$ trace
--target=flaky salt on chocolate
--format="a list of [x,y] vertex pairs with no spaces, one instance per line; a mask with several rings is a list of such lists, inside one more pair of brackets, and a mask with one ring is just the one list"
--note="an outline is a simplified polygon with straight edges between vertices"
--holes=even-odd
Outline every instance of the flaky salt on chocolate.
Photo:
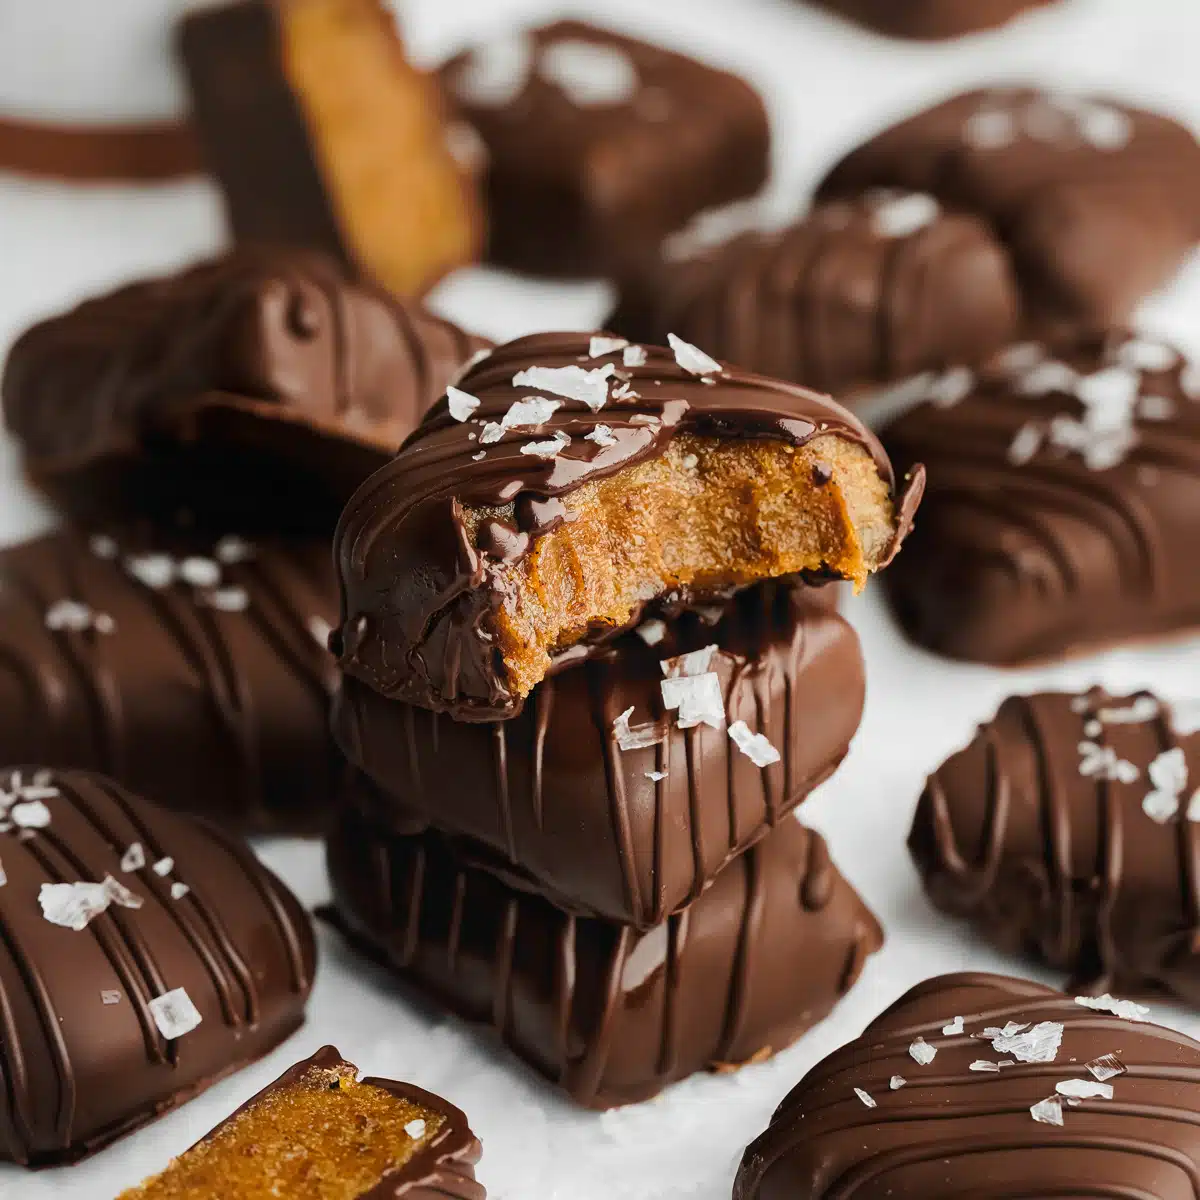
[[999,86],[955,96],[888,129],[846,156],[819,185],[820,200],[854,197],[875,186],[931,192],[947,206],[988,219],[1013,255],[1027,313],[1033,321],[1103,329],[1127,321],[1137,304],[1176,273],[1200,235],[1200,145],[1188,128],[1170,118],[1127,106],[1107,97]]
[[[645,364],[627,368],[622,350],[592,358],[589,334],[547,334],[524,338],[498,349],[456,385],[482,403],[468,422],[456,421],[443,403],[434,409],[394,460],[361,487],[342,516],[335,543],[345,597],[342,623],[330,642],[345,671],[386,696],[472,720],[511,717],[561,654],[638,621],[649,604],[683,596],[702,603],[704,596],[793,573],[851,579],[858,585],[891,560],[910,525],[924,482],[919,466],[898,489],[887,458],[864,426],[828,397],[716,363],[701,348],[679,341],[673,350],[647,346]],[[537,427],[509,422],[497,441],[478,449],[483,433],[536,394],[558,404]],[[529,437],[563,443],[552,456],[526,452]],[[601,422],[611,430],[614,444],[601,446],[585,437]]]
[[[1000,945],[1070,973],[1069,990],[1105,994],[1079,998],[1079,1004],[1136,1019],[1137,1006],[1108,993],[1170,992],[1192,1003],[1200,1003],[1200,961],[1194,945],[1196,886],[1190,866],[1200,812],[1200,733],[1177,729],[1170,705],[1144,694],[1119,699],[1097,689],[1079,696],[1051,693],[1008,699],[971,742],[930,777],[917,809],[908,844],[933,903],[951,914],[970,919]],[[1096,770],[1095,746],[1104,746],[1126,769]],[[1154,767],[1165,760],[1173,765],[1166,773]]]
[[[928,194],[875,191],[863,197],[826,204],[781,231],[750,224],[708,246],[703,231],[677,233],[627,275],[609,325],[632,338],[661,344],[672,331],[745,368],[833,392],[874,387],[922,372],[980,362],[1011,340],[1018,330],[1019,300],[1007,254],[986,224],[974,216],[944,212]],[[706,227],[721,216],[706,213]]]
[[233,1200],[256,1200],[268,1196],[304,1197],[321,1200],[485,1200],[485,1191],[473,1172],[483,1150],[462,1112],[440,1097],[409,1084],[371,1077],[365,1078],[330,1045],[285,1072],[154,1177],[122,1193],[118,1200],[194,1200],[202,1196]]
[[[1200,1044],[1174,1031],[1082,1008],[1068,996],[1039,984],[993,975],[963,973],[936,977],[913,988],[867,1027],[862,1036],[819,1062],[778,1106],[766,1131],[748,1146],[733,1189],[734,1200],[836,1200],[852,1189],[866,1200],[891,1196],[941,1200],[994,1196],[1040,1198],[1054,1195],[1189,1198],[1200,1162],[1200,1145],[1192,1115],[1200,1103]],[[1053,1029],[1056,1043],[1038,1056],[980,1070],[981,1027],[1001,1020],[1026,1030]],[[937,1047],[937,1063],[913,1070],[908,1048],[915,1034]],[[968,1037],[942,1038],[937,1034],[948,1010],[963,1012]],[[907,1072],[898,1091],[888,1085],[896,1070]],[[1098,1063],[1105,1079],[1091,1073]]]

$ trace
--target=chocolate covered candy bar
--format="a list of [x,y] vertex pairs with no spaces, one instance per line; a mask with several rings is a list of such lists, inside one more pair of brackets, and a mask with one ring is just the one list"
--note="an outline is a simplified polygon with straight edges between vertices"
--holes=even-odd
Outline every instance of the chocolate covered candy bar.
[[821,198],[857,196],[870,187],[895,187],[932,193],[947,206],[973,212],[991,221],[1012,253],[1030,318],[1036,322],[1082,324],[1101,329],[1126,321],[1138,302],[1172,277],[1200,235],[1200,145],[1188,129],[1172,119],[1101,98],[1014,87],[993,87],[956,96],[887,130],[847,155],[829,174],[818,190]]
[[858,585],[891,559],[910,524],[924,478],[919,467],[900,493],[880,445],[861,423],[827,397],[723,365],[678,338],[672,350],[630,344],[607,335],[542,334],[513,341],[472,369],[430,413],[396,458],[362,485],[343,514],[335,541],[343,591],[342,625],[331,643],[346,671],[386,696],[474,721],[511,718],[559,655],[637,621],[648,604],[686,593],[702,596],[797,572],[854,579]]
[[1176,712],[1147,693],[1117,699],[1097,689],[1081,695],[1045,694],[1007,699],[993,719],[982,726],[974,740],[929,777],[908,843],[932,901],[945,911],[969,918],[1001,945],[1071,973],[1070,989],[1095,992],[1160,990],[1200,1004],[1200,960],[1193,942],[1200,896],[1193,860],[1200,806],[1200,717]]
[[354,941],[467,1020],[489,1026],[519,1056],[582,1104],[601,1109],[641,1101],[698,1070],[748,1062],[782,1049],[827,1013],[856,979],[865,960],[883,942],[879,925],[831,862],[823,840],[790,819],[727,867],[695,903],[646,934],[613,923],[570,916],[537,897],[512,890],[489,872],[461,865],[435,833],[410,838],[388,835],[349,806],[329,840],[328,853],[338,919]]
[[957,658],[1007,665],[1049,658],[1108,643],[1176,632],[1200,623],[1200,563],[1193,551],[1200,524],[1200,391],[1194,370],[1172,347],[1134,335],[1016,346],[976,378],[956,371],[951,395],[943,378],[930,383],[929,400],[888,426],[882,437],[898,463],[928,462],[931,483],[918,529],[887,579],[891,601],[905,630],[922,645]]
[[[174,275],[126,286],[30,328],[15,344],[4,369],[3,398],[6,425],[21,444],[34,479],[54,490],[66,486],[93,520],[97,495],[135,489],[128,476],[147,476],[142,490],[156,492],[154,504],[125,503],[125,509],[159,511],[174,501],[208,516],[225,509],[244,522],[263,497],[272,515],[285,508],[315,509],[341,505],[369,473],[387,461],[465,363],[488,344],[411,303],[399,302],[370,285],[350,283],[336,263],[320,254],[258,247],[239,250]],[[295,523],[286,511],[275,524]]]
[[481,1146],[460,1109],[414,1085],[376,1078],[359,1079],[357,1067],[345,1061],[334,1047],[328,1045],[295,1066],[245,1104],[157,1176],[123,1193],[117,1200],[171,1200],[207,1196],[231,1200],[257,1200],[264,1196],[304,1196],[316,1200],[485,1200],[485,1189],[475,1180],[474,1167],[481,1155]]
[[1027,11],[1054,1],[1052,0],[927,0],[811,0],[817,4],[867,27],[892,36],[920,40],[941,40],[998,27]]
[[321,249],[399,296],[420,294],[449,271],[475,259],[483,228],[468,171],[456,160],[435,81],[407,62],[391,11],[379,0],[237,0],[233,3],[201,6],[183,17],[179,42],[191,91],[193,119],[208,165],[222,188],[230,226],[238,242],[264,242]]
[[490,259],[507,267],[553,276],[618,275],[698,212],[757,192],[768,175],[770,138],[767,114],[758,94],[740,78],[663,49],[576,21],[564,21],[482,45],[448,63],[442,72],[448,93],[467,122],[477,130],[485,147]]
[[977,218],[945,211],[927,194],[875,190],[862,198],[819,205],[808,217],[780,231],[745,229],[733,236],[720,236],[721,225],[740,221],[735,212],[714,213],[664,243],[659,253],[623,283],[619,305],[608,324],[631,338],[661,344],[672,332],[741,367],[836,393],[867,388],[929,370],[980,362],[1014,338],[1018,330],[1019,300],[1007,254],[987,225]]
[[327,547],[316,541],[251,543],[233,536],[216,541],[123,533],[86,535],[66,531],[0,552],[0,761],[32,758],[51,766],[99,769],[164,806],[204,815],[226,827],[249,831],[312,832],[323,826],[344,767],[328,733],[328,704],[337,673],[324,645],[336,603]]
[[854,1195],[858,1200],[910,1197],[926,1200],[1034,1200],[1062,1196],[1191,1200],[1200,1166],[1200,1138],[1193,1115],[1200,1100],[1200,1042],[1144,1021],[1147,1009],[1108,997],[1085,1004],[1039,984],[990,974],[943,975],[915,986],[866,1028],[862,1036],[820,1062],[779,1105],[768,1128],[747,1150],[733,1192],[735,1200],[830,1200]]
[[[455,836],[458,857],[487,866],[518,888],[539,892],[567,910],[649,929],[694,899],[726,863],[778,823],[841,762],[860,720],[864,698],[863,664],[857,638],[845,620],[812,604],[810,588],[767,588],[743,591],[715,627],[694,612],[667,623],[653,619],[585,661],[557,672],[537,686],[517,718],[485,724],[455,722],[442,715],[385,698],[354,678],[347,679],[335,707],[335,734],[348,756],[381,786],[373,796],[373,818],[382,826],[409,833],[431,825]],[[696,690],[712,686],[718,708],[713,723],[692,724],[664,705],[682,685],[693,681]]]
[[152,1120],[274,1047],[301,1024],[316,964],[312,928],[300,904],[242,843],[227,839],[212,827],[160,810],[99,775],[26,766],[0,773],[0,1061],[6,1086],[0,1090],[0,1158],[35,1167],[74,1161]]

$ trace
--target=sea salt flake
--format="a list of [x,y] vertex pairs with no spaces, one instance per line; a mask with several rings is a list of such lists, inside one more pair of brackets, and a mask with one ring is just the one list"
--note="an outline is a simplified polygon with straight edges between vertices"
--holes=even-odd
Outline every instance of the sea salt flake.
[[161,590],[170,586],[175,580],[177,572],[176,564],[170,556],[163,554],[147,554],[127,558],[125,565],[128,572],[145,586],[155,590]]
[[468,102],[484,107],[503,107],[515,100],[524,90],[533,72],[535,48],[532,38],[519,34],[490,42],[476,48],[454,78],[454,88],[458,95]]
[[116,629],[116,623],[114,619],[110,614],[103,612],[98,612],[94,614],[92,621],[92,627],[96,632],[106,636],[115,633]]
[[1015,435],[1009,447],[1007,454],[1008,460],[1016,465],[1024,465],[1033,459],[1040,449],[1044,440],[1044,431],[1038,423],[1030,422],[1022,426]]
[[603,424],[598,424],[584,436],[585,440],[589,440],[602,447],[616,445],[618,441],[610,426]]
[[1126,113],[1110,106],[1091,104],[1082,108],[1076,118],[1077,129],[1082,139],[1097,149],[1111,151],[1119,150],[1127,146],[1133,135],[1132,121]]
[[744,721],[736,721],[728,727],[729,736],[741,752],[761,769],[780,761],[780,753],[763,734],[752,732]]
[[46,628],[52,631],[84,632],[92,626],[93,612],[87,605],[71,599],[63,599],[53,604],[45,611],[44,620]]
[[471,455],[472,461],[479,461],[483,460],[486,456],[487,452],[483,450]]
[[416,1118],[407,1123],[404,1127],[404,1131],[410,1138],[415,1139],[421,1138],[425,1134],[426,1128],[426,1123],[424,1119]]
[[1075,996],[1075,1003],[1092,1010],[1108,1012],[1120,1018],[1137,1022],[1145,1021],[1151,1011],[1145,1006],[1132,1001],[1113,998],[1111,994],[1106,993],[1099,997]]
[[973,1072],[990,1073],[999,1073],[1000,1069],[1000,1065],[996,1062],[988,1060],[975,1060],[970,1064],[968,1069]]
[[178,574],[183,581],[196,588],[212,588],[217,586],[222,578],[219,564],[215,560],[199,556],[191,556],[184,559],[179,563]]
[[100,993],[101,999],[103,1005],[108,1006],[116,1005],[120,1002],[121,996],[121,991],[104,989]]
[[609,363],[602,367],[586,370],[574,365],[555,368],[535,366],[519,372],[512,379],[512,387],[528,387],[584,403],[591,411],[596,412],[603,408],[608,398],[609,381],[616,369],[615,364]]
[[656,771],[649,771],[644,773],[645,778],[656,783],[668,778],[668,774],[665,772],[654,770]]
[[1163,792],[1156,790],[1147,794],[1142,801],[1142,809],[1145,815],[1158,824],[1166,824],[1175,819],[1179,812],[1180,802],[1178,795]]
[[637,93],[639,82],[637,70],[630,56],[618,47],[577,39],[563,39],[543,47],[538,63],[538,72],[544,79],[557,85],[577,107],[611,107],[629,103]]
[[188,895],[191,889],[187,884],[177,881],[171,884],[170,893],[173,899],[179,900]]
[[51,812],[41,800],[30,800],[13,804],[8,813],[8,818],[12,824],[22,829],[41,829],[51,825]]
[[1103,746],[1090,741],[1081,741],[1077,747],[1080,755],[1079,774],[1086,778],[1098,778],[1130,784],[1136,781],[1140,773],[1137,767],[1127,760],[1120,759],[1111,746]]
[[713,659],[719,648],[715,643],[685,654],[662,660],[659,665],[664,678],[676,678],[706,674],[710,670]]
[[1066,364],[1053,360],[1047,360],[1039,363],[1031,369],[1023,373],[1016,381],[1017,390],[1024,395],[1044,395],[1054,392],[1071,392],[1079,379],[1078,373]]
[[236,585],[217,588],[204,594],[207,602],[211,607],[219,611],[229,613],[236,613],[246,611],[250,604],[250,597],[248,592],[242,587]]
[[881,237],[897,239],[909,237],[935,222],[940,214],[940,206],[932,196],[922,193],[890,196],[873,209],[870,222],[875,233]]
[[889,1081],[889,1088],[892,1090],[898,1090],[906,1085],[907,1081],[905,1078],[899,1075],[893,1075]]
[[1036,1122],[1059,1126],[1063,1126],[1063,1110],[1061,1100],[1056,1097],[1052,1097],[1040,1101],[1030,1107],[1030,1114]]
[[589,343],[588,358],[594,358],[603,357],[623,350],[629,346],[628,340],[621,337],[598,335],[592,335]]
[[505,431],[504,426],[498,422],[488,422],[484,426],[480,434],[479,441],[483,444],[492,444],[500,441]]
[[146,858],[144,850],[140,842],[134,842],[126,850],[120,860],[120,869],[126,873],[131,873],[141,869],[146,865]]
[[96,534],[89,538],[88,546],[92,554],[103,559],[115,559],[119,552],[118,544],[111,536],[103,534]]
[[1155,395],[1145,395],[1140,398],[1137,404],[1137,415],[1146,420],[1153,421],[1169,421],[1176,415],[1176,407],[1174,401],[1166,397]]
[[877,1107],[877,1103],[869,1093],[858,1087],[854,1087],[854,1092],[863,1105],[872,1109]]
[[102,885],[110,902],[120,907],[137,910],[145,904],[143,898],[130,890],[110,875],[106,875]]
[[1096,716],[1098,720],[1106,724],[1141,724],[1157,719],[1161,713],[1161,706],[1155,698],[1146,695],[1135,698],[1131,704],[1122,708],[1111,707],[1097,709]]
[[1084,734],[1090,738],[1095,738],[1102,735],[1104,727],[1101,721],[1095,719],[1091,719],[1084,724],[1083,729]]
[[1171,702],[1171,726],[1179,736],[1187,736],[1200,731],[1200,700],[1187,700],[1177,699]]
[[1112,1099],[1115,1091],[1111,1083],[1080,1079],[1068,1079],[1056,1083],[1055,1089],[1058,1094],[1075,1099]]
[[667,630],[666,623],[659,619],[649,619],[636,627],[635,632],[647,646],[654,646],[660,644],[666,636]]
[[620,749],[626,751],[651,747],[660,744],[664,739],[657,723],[653,722],[630,726],[630,718],[634,711],[632,706],[613,720],[613,731]]
[[446,392],[449,412],[454,421],[465,422],[481,405],[480,399],[453,386],[449,386]]
[[980,150],[992,150],[1006,148],[1016,140],[1018,133],[1016,121],[1011,113],[1000,109],[984,109],[976,112],[967,120],[963,128],[963,139],[969,145]]
[[228,535],[221,538],[214,548],[214,554],[218,562],[227,565],[234,565],[251,560],[254,556],[254,547],[246,540],[234,535]]
[[1054,1062],[1061,1043],[1064,1027],[1061,1023],[1044,1021],[1022,1031],[1009,1034],[1002,1030],[990,1039],[996,1053],[1010,1054],[1019,1061],[1030,1063]]
[[937,1049],[929,1044],[921,1037],[917,1037],[909,1046],[909,1054],[919,1065],[929,1065],[937,1055]]
[[560,430],[551,439],[528,442],[521,446],[521,453],[527,455],[548,459],[556,456],[570,444],[571,438]]
[[175,864],[173,858],[169,856],[165,856],[153,864],[152,869],[159,877],[164,877],[172,872]]
[[695,346],[678,337],[673,333],[668,333],[668,343],[673,351],[677,365],[690,374],[701,376],[721,373],[722,369],[720,363]]
[[1125,342],[1116,350],[1117,361],[1128,368],[1141,371],[1159,372],[1171,369],[1179,362],[1179,356],[1173,348],[1163,343],[1146,339],[1136,338]]
[[168,1041],[177,1039],[194,1030],[203,1020],[184,988],[177,988],[149,1001],[148,1008],[160,1033]]
[[1107,1054],[1089,1062],[1084,1066],[1097,1081],[1104,1082],[1125,1073],[1126,1069],[1123,1063],[1113,1054]]
[[1188,783],[1188,766],[1182,748],[1176,747],[1158,754],[1146,770],[1153,787],[1142,802],[1143,811],[1157,823],[1166,823],[1176,815],[1180,806],[1182,794]]
[[647,360],[647,352],[645,348],[639,345],[628,345],[623,349],[622,360],[625,367],[634,368],[644,366]]
[[972,391],[975,381],[974,372],[969,368],[961,366],[946,370],[931,381],[927,393],[929,402],[939,408],[949,408],[959,403]]
[[1185,813],[1185,818],[1190,822],[1200,822],[1200,789],[1197,789],[1190,798]]
[[536,428],[544,424],[561,406],[561,401],[551,400],[539,397],[529,397],[514,402],[502,418],[501,423],[504,429]]
[[660,686],[664,705],[667,710],[677,712],[677,726],[682,729],[690,728],[702,723],[716,729],[722,728],[725,722],[724,700],[719,677],[711,672],[706,674],[662,679]]
[[1073,390],[1079,400],[1090,409],[1097,409],[1115,414],[1114,420],[1127,419],[1138,397],[1141,386],[1140,377],[1136,370],[1120,365],[1107,368],[1078,379]]
[[85,882],[71,883],[42,883],[39,894],[39,902],[45,919],[55,925],[77,931],[83,931],[92,919],[105,911],[109,906],[111,899],[104,884]]
[[961,1016],[955,1016],[952,1021],[943,1027],[942,1032],[944,1036],[955,1036],[964,1034],[964,1018]]
[[640,394],[634,390],[630,382],[623,381],[613,390],[611,399],[615,401],[632,400],[640,398]]

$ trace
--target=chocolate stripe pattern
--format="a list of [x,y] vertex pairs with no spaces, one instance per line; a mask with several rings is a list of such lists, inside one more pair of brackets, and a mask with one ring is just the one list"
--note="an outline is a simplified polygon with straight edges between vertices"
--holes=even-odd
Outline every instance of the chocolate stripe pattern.
[[957,658],[1007,665],[1055,657],[1092,646],[1184,630],[1200,621],[1200,567],[1193,552],[1200,508],[1200,383],[1195,368],[1168,344],[1116,333],[1048,345],[1029,343],[1013,347],[961,389],[961,401],[939,394],[935,380],[924,403],[888,426],[883,436],[898,465],[920,459],[929,464],[930,481],[919,527],[887,576],[889,595],[905,630],[922,645]]
[[1196,955],[1195,932],[1200,925],[1200,844],[1196,823],[1200,815],[1200,722],[1145,693],[1117,699],[1095,689],[1082,695],[1052,693],[1008,699],[970,744],[930,777],[916,814],[909,845],[932,901],[945,911],[971,919],[1002,945],[1072,974],[1070,988],[1089,992],[1163,990],[1200,1004],[1200,959]]
[[0,552],[0,761],[31,757],[50,766],[95,769],[171,808],[199,813],[233,829],[302,832],[320,828],[341,777],[341,761],[327,732],[329,696],[337,675],[324,644],[336,606],[328,551],[318,541],[274,542],[117,534],[82,535],[69,530]]
[[747,1150],[734,1189],[735,1200],[879,1200],[891,1196],[920,1196],[929,1200],[1017,1200],[1061,1196],[1132,1200],[1193,1200],[1200,1192],[1200,1130],[1195,1115],[1200,1089],[1200,1043],[1144,1021],[1147,1009],[1108,996],[1088,1004],[1035,983],[977,973],[937,977],[913,988],[867,1028],[863,1035],[816,1066],[778,1107],[767,1130]]
[[[290,893],[244,848],[214,830],[154,808],[99,775],[18,767],[3,773],[0,812],[0,1141],[4,1158],[32,1166],[73,1160],[114,1140],[202,1090],[218,1078],[266,1052],[299,1026],[315,969],[315,949],[307,917]],[[198,1014],[199,1022],[181,1033],[164,1024],[155,1004],[179,989]],[[68,911],[54,908],[54,891],[105,890],[106,896],[85,895]]]
[[762,373],[838,394],[881,384],[926,371],[981,361],[1012,340],[1018,331],[1018,296],[1007,254],[985,224],[972,216],[944,212],[930,195],[880,190],[857,199],[820,205],[805,219],[780,231],[745,228],[705,244],[722,225],[739,221],[736,212],[707,214],[705,221],[665,242],[661,254],[621,289],[620,304],[608,324],[628,337],[661,344],[672,331],[723,359]]
[[700,1069],[745,1063],[783,1048],[824,1015],[857,978],[866,959],[883,941],[878,924],[831,862],[822,838],[790,820],[727,867],[695,903],[644,935],[618,924],[572,916],[535,897],[513,891],[488,872],[462,865],[436,836],[389,837],[350,806],[328,841],[328,852],[338,920],[353,941],[467,1020],[490,1027],[515,1053],[584,1106],[606,1108],[641,1101]]

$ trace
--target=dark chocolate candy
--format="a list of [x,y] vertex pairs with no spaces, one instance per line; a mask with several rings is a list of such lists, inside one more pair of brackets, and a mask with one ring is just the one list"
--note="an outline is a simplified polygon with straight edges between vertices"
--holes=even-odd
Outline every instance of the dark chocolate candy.
[[198,462],[174,488],[176,500],[204,510],[222,505],[211,493],[240,495],[265,471],[271,481],[259,489],[268,497],[279,476],[286,482],[286,503],[316,505],[315,491],[340,506],[369,473],[386,462],[463,365],[487,344],[413,304],[398,301],[368,285],[350,283],[335,262],[315,253],[257,247],[243,249],[167,277],[129,285],[32,327],[12,347],[2,383],[6,425],[22,444],[34,478],[51,483],[85,473],[81,491],[99,474],[120,477],[146,468],[170,487],[180,455]]
[[1200,562],[1193,551],[1200,523],[1200,379],[1174,349],[1156,341],[1117,335],[1057,344],[1016,346],[975,379],[960,371],[930,384],[932,399],[895,421],[882,435],[897,463],[928,462],[931,483],[918,529],[886,580],[902,626],[919,643],[957,658],[1007,665],[1048,658],[1102,644],[1174,632],[1200,623]]
[[849,154],[831,172],[818,190],[822,198],[853,196],[878,185],[930,192],[949,206],[972,211],[990,220],[1012,253],[1029,315],[1033,321],[1083,323],[1101,329],[1125,321],[1142,298],[1169,280],[1200,236],[1200,146],[1191,132],[1177,121],[1101,98],[1075,96],[1017,87],[997,87],[959,95],[896,125]]
[[63,532],[0,552],[0,761],[30,758],[52,766],[101,770],[162,805],[204,815],[225,826],[250,831],[316,831],[324,822],[344,768],[327,730],[329,694],[337,674],[324,645],[336,603],[327,547],[318,541],[248,543],[237,537],[211,541]]
[[[152,1200],[183,1195],[215,1195],[213,1187],[237,1187],[238,1159],[244,1160],[252,1146],[255,1159],[279,1157],[289,1181],[306,1176],[332,1185],[341,1164],[318,1161],[330,1126],[350,1115],[341,1112],[341,1102],[361,1088],[383,1090],[405,1107],[425,1114],[409,1124],[420,1126],[406,1135],[421,1143],[402,1165],[384,1170],[376,1182],[356,1194],[354,1200],[485,1200],[486,1190],[475,1179],[474,1169],[483,1152],[462,1111],[435,1094],[407,1083],[373,1077],[359,1078],[357,1069],[332,1046],[325,1046],[307,1059],[297,1063],[234,1112],[160,1175],[122,1194],[117,1200]],[[289,1100],[313,1093],[320,1094],[324,1125],[318,1124],[310,1137],[294,1138],[286,1110]],[[375,1139],[394,1131],[379,1128],[382,1112],[358,1118],[364,1121],[353,1136],[362,1139],[368,1154]],[[222,1191],[222,1200],[238,1200],[242,1194]],[[347,1139],[334,1136],[344,1154]]]
[[[590,496],[586,486],[667,454],[674,438],[685,433],[727,444],[756,439],[788,447],[844,447],[857,458],[828,488],[833,493],[814,525],[824,528],[848,519],[854,529],[847,544],[865,547],[857,562],[885,566],[906,534],[923,485],[923,472],[915,467],[902,496],[895,496],[890,465],[879,444],[860,422],[828,397],[695,357],[696,348],[629,347],[604,335],[544,334],[512,341],[469,372],[450,401],[439,401],[396,458],[361,487],[343,514],[335,542],[343,591],[343,624],[332,643],[344,669],[386,696],[474,720],[512,717],[520,708],[522,696],[505,676],[495,638],[495,611],[508,584],[496,573],[516,563],[533,570],[546,533],[574,517],[573,498]],[[501,535],[473,546],[464,523],[464,508],[501,506],[496,520],[480,530]],[[608,559],[564,567],[559,582],[583,590],[601,573],[615,569]],[[594,615],[582,613],[573,637],[551,648],[555,653],[586,641]],[[525,424],[513,423],[518,401],[532,401],[543,409]],[[849,517],[849,488],[870,490],[853,517]],[[667,578],[644,601],[659,599],[684,580]],[[697,581],[717,587],[753,582],[749,577]],[[750,500],[739,496],[730,510],[754,516]],[[614,623],[637,622],[641,601]],[[639,508],[633,498],[628,507],[635,522]]]
[[1194,1114],[1200,1102],[1200,1043],[1173,1031],[1133,1019],[1144,1014],[1110,998],[1095,1011],[1044,985],[991,974],[943,975],[915,986],[866,1028],[862,1036],[820,1062],[778,1106],[768,1129],[747,1148],[734,1188],[734,1200],[918,1200],[1045,1200],[1049,1197],[1193,1200],[1200,1175],[1200,1135]]
[[1200,722],[1195,715],[1174,714],[1148,693],[1118,699],[1096,690],[1082,695],[1046,694],[1008,699],[967,748],[950,758],[929,780],[918,809],[908,844],[933,902],[946,911],[970,918],[1002,945],[1072,973],[1072,990],[1105,991],[1164,990],[1200,1004],[1200,961],[1194,936],[1200,917],[1200,873],[1196,866],[1197,819],[1200,813]]
[[780,1050],[826,1014],[856,979],[866,958],[882,944],[881,927],[831,862],[823,839],[791,819],[727,866],[695,903],[645,934],[614,923],[570,916],[539,898],[509,889],[491,873],[461,865],[436,835],[389,836],[349,807],[327,843],[339,921],[353,940],[467,1020],[489,1026],[512,1050],[583,1105],[605,1108],[641,1101],[698,1070],[744,1063]]
[[297,901],[248,849],[208,825],[162,811],[98,775],[22,767],[2,773],[0,796],[0,1062],[6,1087],[0,1091],[0,1158],[36,1166],[75,1160],[136,1129],[271,1049],[300,1026],[316,963],[311,924]]
[[942,40],[1000,26],[1027,11],[1055,0],[811,0],[817,4],[870,28],[892,36],[922,40]]
[[749,230],[706,247],[707,230],[720,227],[722,214],[712,214],[698,227],[667,240],[660,253],[623,286],[619,306],[608,324],[632,338],[661,344],[670,331],[741,367],[833,392],[870,387],[932,369],[982,361],[1016,336],[1019,316],[1018,294],[1007,255],[988,226],[975,217],[943,212],[929,195],[877,190],[857,200],[820,205],[807,218],[779,232]]
[[489,258],[501,265],[552,276],[618,275],[698,212],[758,192],[769,172],[770,133],[766,111],[756,91],[737,77],[658,47],[576,21],[563,21],[483,45],[451,61],[442,71],[447,88],[463,116],[479,132],[487,152],[486,178],[489,215]]
[[[380,784],[372,817],[383,826],[410,833],[430,825],[467,840],[456,844],[458,857],[488,866],[516,887],[542,893],[567,910],[649,928],[694,899],[725,864],[781,821],[843,759],[861,717],[864,698],[863,665],[857,637],[846,622],[807,599],[813,589],[766,588],[741,592],[727,615],[714,626],[695,614],[642,626],[644,637],[629,633],[589,660],[556,673],[536,687],[520,715],[510,721],[466,724],[383,697],[355,679],[347,679],[335,709],[335,734],[350,758]],[[741,736],[763,735],[779,758],[762,768],[734,744],[726,727],[681,729],[663,706],[661,662],[705,647],[718,650],[706,667],[719,677],[728,725]]]
[[200,173],[203,169],[198,143],[189,125],[183,121],[133,124],[85,123],[74,125],[0,117],[0,170],[72,182],[153,181]]
[[263,242],[319,249],[399,295],[419,295],[449,271],[474,259],[483,230],[469,170],[455,161],[452,130],[446,127],[437,82],[407,61],[391,9],[381,0],[237,0],[194,7],[180,22],[179,50],[190,88],[193,119],[207,163],[221,187],[232,232],[239,243]]

